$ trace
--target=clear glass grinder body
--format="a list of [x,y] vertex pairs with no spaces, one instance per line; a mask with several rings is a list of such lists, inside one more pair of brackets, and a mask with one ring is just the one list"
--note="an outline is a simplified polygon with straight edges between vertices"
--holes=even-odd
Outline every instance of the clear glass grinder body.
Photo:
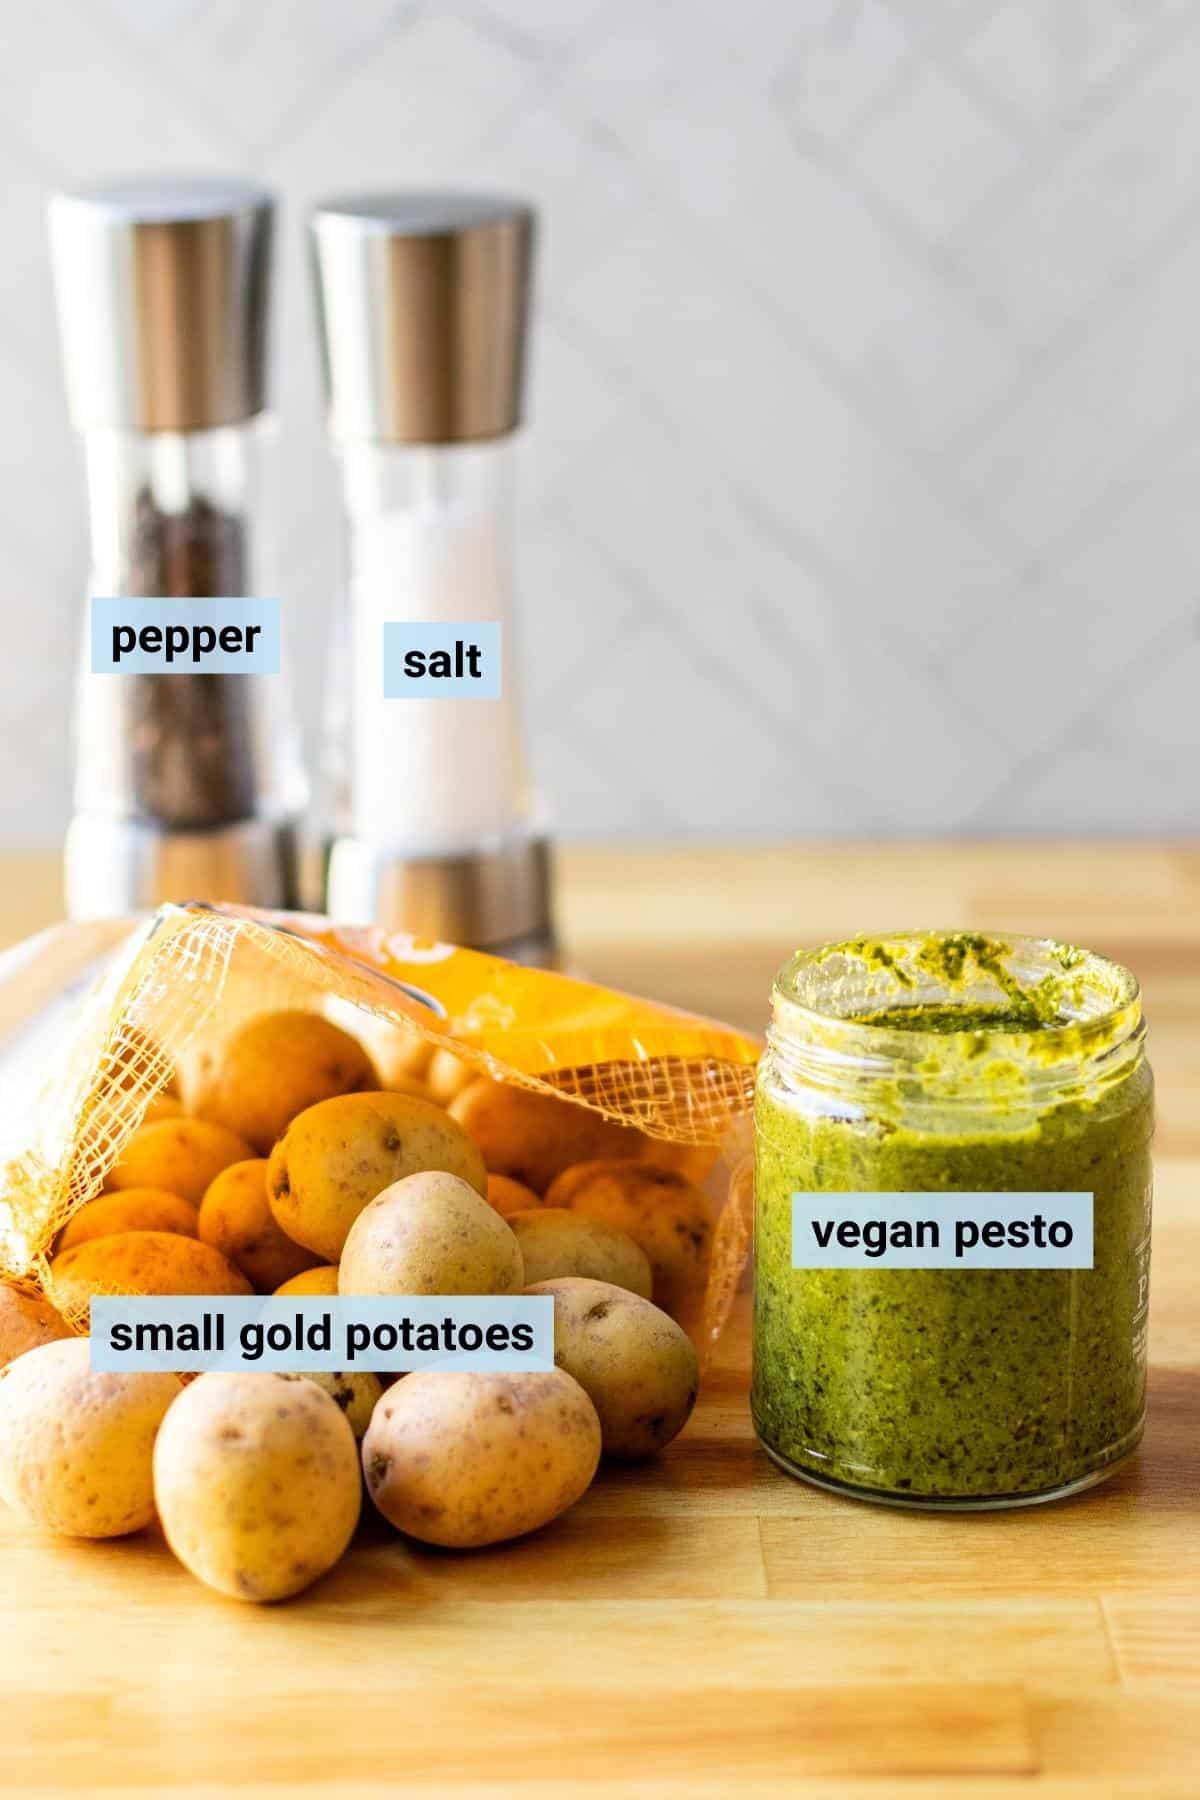
[[[410,191],[331,198],[312,215],[312,242],[331,435],[340,462],[347,524],[347,592],[329,688],[326,770],[332,825],[327,888],[327,910],[349,922],[373,922],[538,963],[554,960],[548,846],[527,779],[514,655],[513,505],[536,221],[526,202],[497,195]],[[454,658],[454,676],[434,692],[384,691],[384,641],[388,627],[441,627],[436,649]],[[472,693],[468,657],[476,625],[500,626],[500,693]]]
[[[80,813],[136,820],[172,830],[206,831],[261,817],[285,820],[297,816],[305,801],[305,787],[283,676],[258,680],[230,674],[90,674],[90,632],[85,628],[78,702],[76,804]],[[89,594],[172,598],[277,595],[277,428],[272,416],[264,415],[233,425],[196,433],[93,431],[85,436],[91,543]]]
[[[61,193],[50,201],[49,228],[68,400],[85,448],[91,549],[90,597],[162,599],[280,598],[278,580],[277,432],[267,404],[267,344],[273,204],[270,194],[244,183],[204,179],[134,180]],[[109,673],[91,671],[90,619],[85,619],[77,695],[75,812],[66,838],[66,896],[72,917],[96,917],[183,899],[227,900],[272,906],[295,904],[294,824],[308,797],[284,676],[189,670]]]
[[[369,443],[345,445],[340,452],[346,520],[348,589],[341,662],[350,675],[336,686],[350,703],[331,723],[330,768],[336,772],[336,830],[390,855],[423,857],[458,856],[505,841],[533,825],[523,750],[513,646],[513,516],[515,439],[506,437],[485,443],[420,446]],[[395,701],[384,697],[380,675],[384,624],[390,619],[449,626],[499,622],[505,661],[502,699],[494,701],[457,697]]]

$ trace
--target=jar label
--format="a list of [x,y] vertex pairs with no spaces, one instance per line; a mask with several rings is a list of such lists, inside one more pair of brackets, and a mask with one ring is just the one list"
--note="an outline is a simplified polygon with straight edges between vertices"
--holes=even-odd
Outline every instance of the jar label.
[[792,1194],[792,1267],[800,1269],[906,1269],[1091,1268],[1093,1264],[1093,1194],[1078,1192],[1012,1192],[862,1193],[840,1192]]

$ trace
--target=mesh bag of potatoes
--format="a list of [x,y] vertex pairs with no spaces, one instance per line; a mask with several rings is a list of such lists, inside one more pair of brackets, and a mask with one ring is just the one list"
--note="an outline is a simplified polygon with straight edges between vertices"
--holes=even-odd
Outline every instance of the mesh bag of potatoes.
[[[441,944],[309,918],[199,906],[169,907],[124,937],[52,1058],[35,1104],[23,1099],[0,1128],[19,1137],[0,1190],[0,1498],[50,1529],[86,1538],[126,1534],[158,1518],[178,1558],[208,1585],[245,1600],[279,1600],[302,1590],[340,1559],[354,1535],[364,1484],[377,1509],[405,1535],[447,1548],[476,1549],[536,1530],[582,1497],[603,1458],[622,1460],[662,1450],[687,1424],[705,1354],[724,1322],[747,1253],[747,1130],[758,1045],[724,1026],[580,981]],[[84,1336],[96,1294],[307,1295],[518,1294],[554,1296],[556,1368],[515,1374],[428,1369],[391,1383],[384,1372],[154,1374],[92,1372]]]
[[[425,1169],[481,1182],[496,1213],[517,1222],[531,1279],[568,1273],[577,1222],[589,1221],[627,1279],[683,1324],[702,1352],[723,1324],[748,1246],[744,1159],[758,1043],[728,1027],[573,978],[378,929],[334,927],[322,919],[192,905],[165,908],[132,936],[53,1061],[0,1193],[0,1275],[43,1292],[73,1326],[84,1324],[91,1293],[267,1293],[292,1280],[298,1292],[335,1292],[331,1277],[359,1211],[396,1180]],[[343,1166],[330,1166],[329,1141],[344,1143]]]

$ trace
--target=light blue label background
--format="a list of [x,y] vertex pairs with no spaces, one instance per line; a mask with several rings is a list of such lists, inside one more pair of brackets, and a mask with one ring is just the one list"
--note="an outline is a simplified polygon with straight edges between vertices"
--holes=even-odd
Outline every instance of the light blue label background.
[[[795,1193],[792,1197],[792,1255],[794,1268],[887,1270],[900,1269],[1092,1268],[1093,1264],[1093,1195],[1079,1192],[930,1193],[837,1193]],[[822,1247],[811,1228],[814,1220],[822,1225],[848,1220],[864,1225],[870,1221],[935,1221],[939,1229],[939,1248],[886,1249],[881,1256],[868,1255],[866,1245],[842,1246],[833,1237]],[[989,1248],[978,1242],[960,1257],[955,1254],[956,1220],[970,1221],[982,1227],[986,1221],[1028,1221],[1039,1212],[1048,1224],[1063,1221],[1072,1227],[1072,1242],[1064,1247]]]
[[[461,697],[494,700],[502,697],[502,625],[495,621],[447,623],[387,621],[384,625],[384,697],[390,699],[441,698]],[[479,647],[483,674],[479,677],[411,677],[404,672],[404,656],[408,650],[419,650],[427,656],[433,651],[445,651],[453,662],[457,642]]]
[[[281,658],[281,611],[279,598],[250,597],[230,598],[133,598],[93,597],[91,604],[91,670],[93,674],[190,673],[279,674]],[[125,625],[139,632],[147,625],[165,629],[175,625],[191,631],[200,625],[219,631],[226,626],[261,628],[250,650],[222,651],[218,646],[194,662],[191,647],[168,662],[166,648],[154,652],[137,648],[123,653],[118,662],[113,655],[113,629]]]
[[[508,1371],[554,1369],[554,1304],[552,1296],[497,1296],[297,1297],[263,1296],[220,1298],[206,1297],[96,1296],[91,1304],[91,1366],[94,1370],[253,1371],[313,1371],[446,1369]],[[348,1326],[399,1325],[406,1317],[415,1328],[423,1324],[439,1325],[449,1316],[458,1328],[470,1322],[486,1332],[488,1325],[529,1325],[533,1334],[533,1349],[413,1352],[376,1350],[369,1345],[351,1360],[347,1350]],[[118,1351],[112,1344],[113,1325],[166,1324],[176,1330],[189,1323],[202,1333],[205,1316],[225,1319],[225,1351],[187,1353],[174,1349]],[[311,1327],[330,1319],[330,1350],[265,1349],[257,1359],[242,1354],[240,1334],[245,1326],[294,1325],[298,1315]]]

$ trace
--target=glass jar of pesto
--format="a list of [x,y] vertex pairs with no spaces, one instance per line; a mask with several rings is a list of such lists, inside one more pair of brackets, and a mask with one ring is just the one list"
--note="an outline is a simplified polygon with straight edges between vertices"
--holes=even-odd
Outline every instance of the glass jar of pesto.
[[[778,975],[756,1099],[754,1362],[752,1401],[756,1429],[768,1453],[787,1470],[839,1491],[894,1504],[951,1509],[1031,1504],[1086,1488],[1109,1475],[1137,1444],[1143,1428],[1152,1172],[1153,1089],[1137,982],[1127,971],[1090,953],[1043,939],[1001,940],[962,933],[914,933],[845,943],[795,957]],[[970,1204],[985,1215],[1004,1195],[1092,1195],[1092,1267],[888,1267],[883,1251],[877,1266],[815,1267],[793,1244],[793,1196],[825,1195],[917,1196],[933,1221],[969,1205],[953,1196],[992,1196]]]

